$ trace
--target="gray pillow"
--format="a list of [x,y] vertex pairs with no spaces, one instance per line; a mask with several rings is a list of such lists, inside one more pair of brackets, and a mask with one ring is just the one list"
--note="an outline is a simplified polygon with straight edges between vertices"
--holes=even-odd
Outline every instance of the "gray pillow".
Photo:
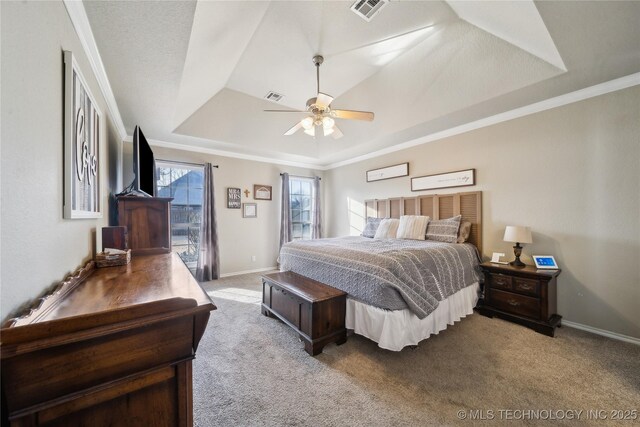
[[364,229],[361,235],[364,237],[372,238],[374,237],[379,226],[383,218],[367,217],[367,221]]
[[462,221],[459,228],[457,243],[462,243],[466,242],[469,238],[471,230],[472,225],[471,222],[467,221]]
[[427,228],[426,239],[436,241],[451,243],[456,243],[458,238],[458,230],[460,226],[461,215],[460,215],[446,219],[430,221]]

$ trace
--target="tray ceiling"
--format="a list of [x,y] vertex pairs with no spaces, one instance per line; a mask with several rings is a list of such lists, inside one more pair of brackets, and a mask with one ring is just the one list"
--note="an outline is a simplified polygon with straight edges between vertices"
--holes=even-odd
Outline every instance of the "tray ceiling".
[[[324,165],[393,146],[424,135],[639,71],[640,2],[499,2],[433,1],[391,2],[369,23],[350,11],[351,2],[201,2],[138,2],[84,1],[86,11],[128,134],[138,123],[150,139],[270,158]],[[321,69],[321,90],[335,97],[333,108],[375,111],[376,119],[372,123],[337,120],[345,136],[338,140],[297,134],[286,138],[283,133],[301,118],[294,114],[268,114],[263,109],[303,109],[307,99],[315,95],[315,71],[311,58],[317,53],[326,57]],[[278,103],[263,99],[270,90],[285,95]]]

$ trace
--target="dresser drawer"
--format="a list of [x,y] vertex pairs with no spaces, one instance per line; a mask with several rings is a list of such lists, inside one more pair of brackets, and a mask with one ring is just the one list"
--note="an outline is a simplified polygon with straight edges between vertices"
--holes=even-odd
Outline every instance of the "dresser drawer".
[[512,290],[512,277],[507,275],[496,273],[489,273],[488,276],[491,288],[507,290]]
[[537,319],[540,317],[540,303],[539,299],[513,293],[490,289],[490,301],[492,306],[505,312]]
[[521,293],[527,295],[536,296],[540,296],[540,282],[536,280],[514,277],[513,282],[512,289],[516,292]]

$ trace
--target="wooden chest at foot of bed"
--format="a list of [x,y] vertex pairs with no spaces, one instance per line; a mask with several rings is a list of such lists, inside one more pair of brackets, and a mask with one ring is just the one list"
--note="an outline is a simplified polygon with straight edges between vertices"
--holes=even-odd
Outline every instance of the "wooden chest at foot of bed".
[[263,287],[262,312],[265,316],[275,316],[297,331],[305,345],[305,349],[310,355],[314,356],[320,353],[326,344],[334,342],[339,345],[346,342],[345,316],[346,312],[346,293],[327,285],[292,272],[280,272],[262,276]]

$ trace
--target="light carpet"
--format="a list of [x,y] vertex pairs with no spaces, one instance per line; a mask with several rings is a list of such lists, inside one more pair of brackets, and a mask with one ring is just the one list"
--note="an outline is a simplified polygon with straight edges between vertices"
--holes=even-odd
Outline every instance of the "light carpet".
[[[252,274],[221,279],[203,284],[218,308],[212,315],[194,361],[194,421],[197,426],[301,425],[318,426],[460,425],[487,424],[549,424],[551,417],[559,425],[606,425],[613,422],[611,410],[640,411],[640,347],[565,327],[558,329],[554,339],[515,324],[474,314],[424,341],[416,348],[395,352],[379,349],[375,343],[353,334],[344,345],[329,344],[317,357],[308,356],[293,330],[278,320],[263,316],[260,311],[261,289],[260,274]],[[638,419],[618,425],[639,425]]]

